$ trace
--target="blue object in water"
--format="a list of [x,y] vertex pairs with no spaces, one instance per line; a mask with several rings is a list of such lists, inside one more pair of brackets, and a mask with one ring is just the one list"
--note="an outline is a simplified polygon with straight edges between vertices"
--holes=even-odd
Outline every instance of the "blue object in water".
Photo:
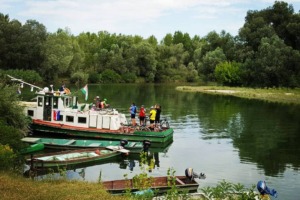
[[272,189],[268,188],[265,181],[258,181],[257,186],[257,188],[261,195],[269,194],[270,195],[275,197],[276,199],[278,195],[278,194],[276,190],[274,189]]

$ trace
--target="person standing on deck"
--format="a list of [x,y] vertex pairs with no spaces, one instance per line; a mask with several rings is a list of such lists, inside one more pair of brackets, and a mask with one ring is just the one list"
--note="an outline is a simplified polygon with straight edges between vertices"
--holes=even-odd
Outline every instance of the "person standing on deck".
[[61,86],[59,89],[59,91],[61,95],[65,93],[65,84],[63,82]]
[[155,106],[156,111],[155,122],[156,125],[160,123],[160,118],[161,110],[161,106],[157,104]]
[[144,107],[144,105],[142,105],[140,109],[139,114],[140,124],[141,126],[146,125],[145,123],[146,111]]
[[150,122],[150,129],[154,130],[152,129],[154,129],[154,125],[156,117],[156,109],[152,106],[150,110],[150,116],[149,114]]
[[98,96],[96,96],[95,100],[94,98],[95,102],[96,110],[99,110],[101,107],[100,103],[101,103],[100,97]]
[[129,109],[131,116],[131,118],[132,126],[136,126],[136,121],[135,117],[137,110],[137,108],[134,102],[133,102]]

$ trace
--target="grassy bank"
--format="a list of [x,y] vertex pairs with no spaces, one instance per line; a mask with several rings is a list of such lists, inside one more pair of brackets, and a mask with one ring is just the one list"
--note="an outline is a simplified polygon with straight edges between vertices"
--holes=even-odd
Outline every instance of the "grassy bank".
[[0,173],[0,199],[3,200],[25,200],[23,199],[38,200],[44,199],[51,200],[59,200],[63,199],[74,200],[86,200],[97,199],[116,200],[127,199],[124,197],[113,196],[109,194],[102,188],[100,184],[77,181],[55,180],[57,181],[33,181],[30,179],[25,179],[25,178],[9,174]]
[[290,104],[296,104],[300,105],[300,89],[265,89],[244,88],[238,87],[233,87],[213,86],[178,86],[176,89],[180,91],[191,92],[198,92],[211,94],[218,95],[228,95],[242,98],[263,100],[270,102],[274,102]]

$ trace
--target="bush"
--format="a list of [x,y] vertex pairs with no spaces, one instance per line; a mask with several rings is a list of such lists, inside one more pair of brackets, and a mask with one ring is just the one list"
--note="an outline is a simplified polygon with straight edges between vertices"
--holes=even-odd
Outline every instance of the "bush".
[[0,144],[0,161],[1,165],[0,166],[0,170],[12,170],[14,167],[15,160],[17,156],[16,155],[10,147],[9,145],[4,145]]
[[201,189],[205,196],[209,197],[209,199],[227,199],[246,200],[253,200],[257,199],[258,195],[254,191],[255,185],[252,186],[252,188],[245,188],[245,186],[241,184],[235,184],[227,182],[224,180],[220,182],[219,182],[216,187],[205,187]]
[[95,73],[91,73],[90,72],[89,77],[88,81],[89,79],[89,83],[99,83],[100,81],[100,77],[98,73],[94,72]]
[[113,70],[108,69],[104,70],[101,74],[101,78],[100,79],[102,83],[118,83],[122,82],[122,79],[120,75]]
[[126,73],[122,75],[122,79],[127,83],[135,83],[137,78],[137,76],[133,73]]
[[77,72],[73,74],[72,73],[70,80],[70,82],[77,85],[78,86],[80,86],[85,85],[88,81],[89,75],[85,73],[81,72]]
[[214,72],[216,79],[219,83],[229,86],[240,86],[241,84],[241,72],[240,68],[241,64],[240,63],[232,62],[233,63],[228,62],[224,62],[217,65]]

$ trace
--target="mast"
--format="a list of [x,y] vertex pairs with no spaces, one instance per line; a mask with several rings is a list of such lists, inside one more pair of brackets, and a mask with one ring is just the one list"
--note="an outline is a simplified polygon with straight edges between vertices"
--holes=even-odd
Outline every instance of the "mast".
[[40,90],[44,90],[43,89],[37,86],[26,82],[21,79],[18,79],[12,76],[8,75],[6,75],[10,78],[11,78],[12,81],[17,81],[23,84],[25,84],[31,86],[32,88],[36,88]]

